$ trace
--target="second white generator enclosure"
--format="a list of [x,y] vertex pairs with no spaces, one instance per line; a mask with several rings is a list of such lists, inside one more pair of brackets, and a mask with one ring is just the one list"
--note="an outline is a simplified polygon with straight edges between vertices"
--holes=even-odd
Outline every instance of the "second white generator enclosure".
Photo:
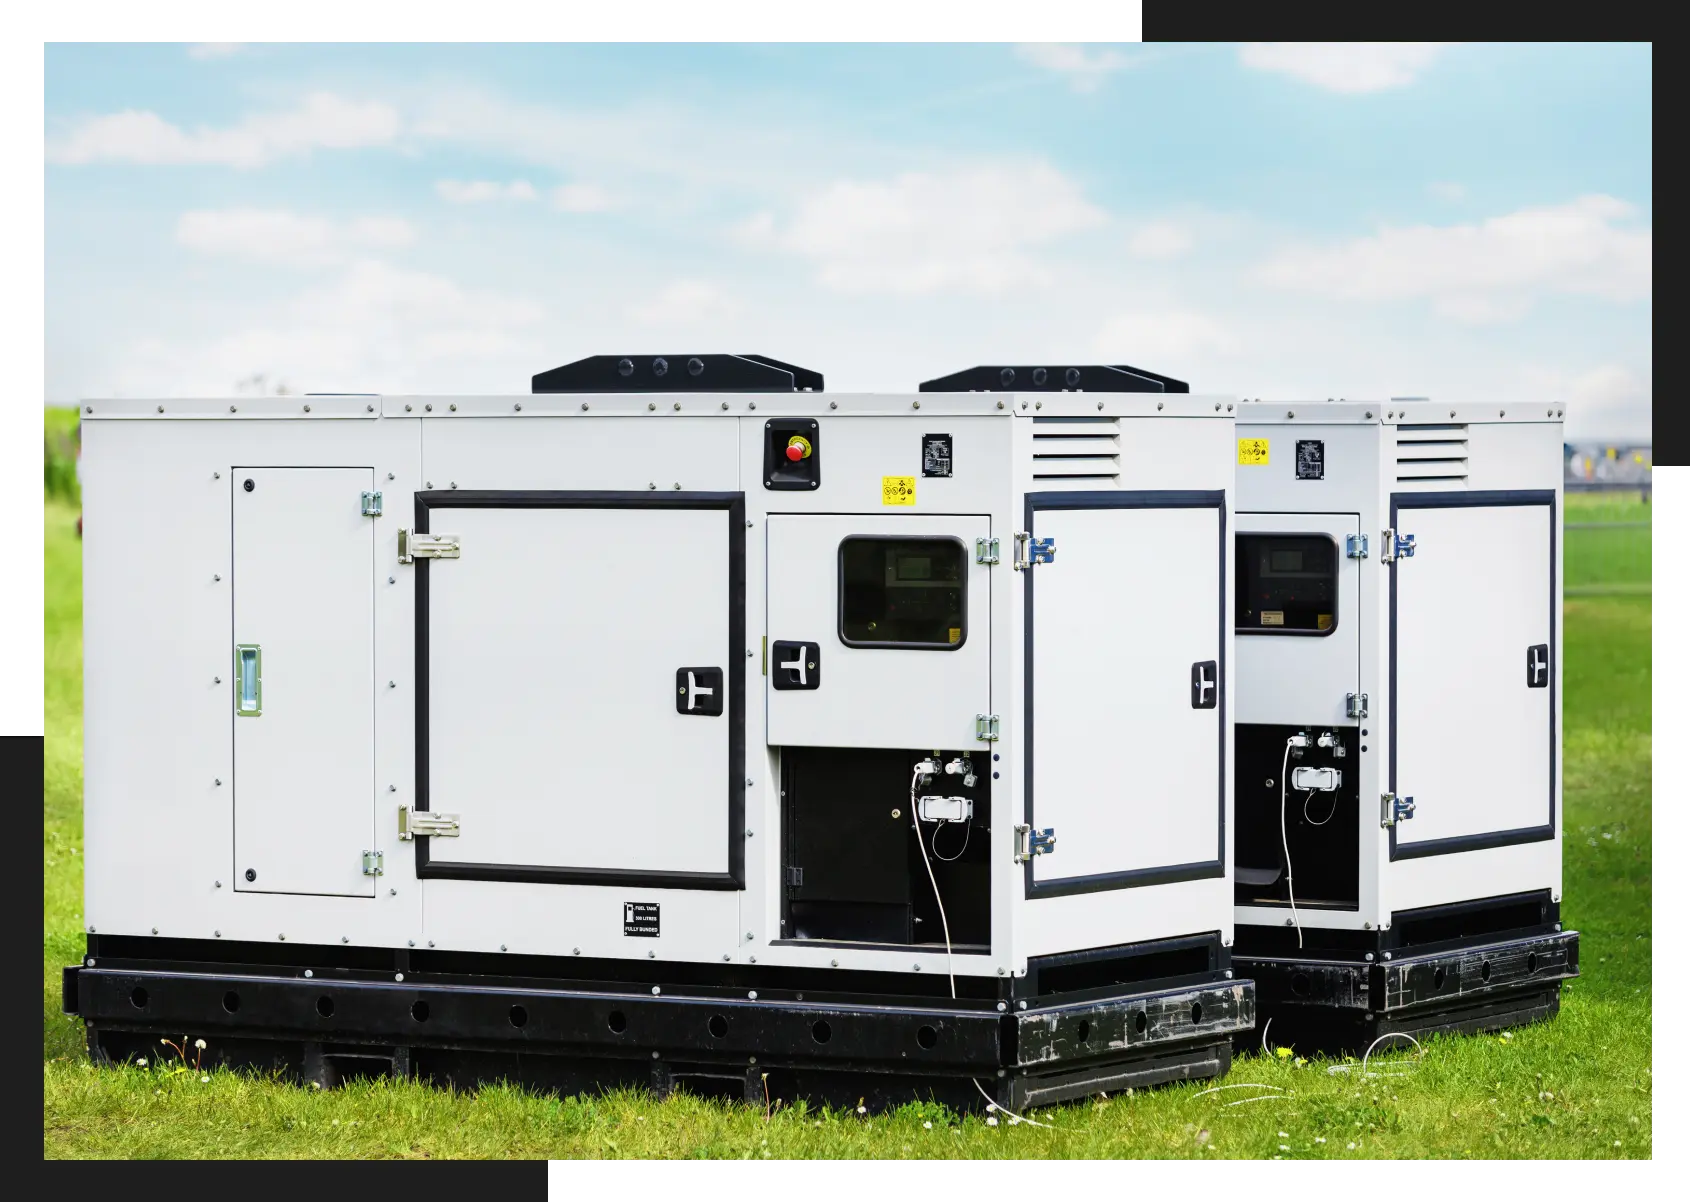
[[916,1095],[1014,1108],[1225,1071],[1235,1036],[1253,1026],[1254,991],[1231,967],[1233,403],[1129,367],[978,368],[898,395],[826,395],[818,374],[757,356],[592,357],[535,377],[532,395],[88,401],[84,403],[87,954],[65,977],[65,1009],[84,1018],[96,1057],[148,1056],[162,1035],[204,1037],[212,1061],[278,1066],[325,1085],[352,1071],[460,1082],[505,1078],[568,1091],[619,1085],[881,1105]]
[[1255,980],[1273,1041],[1329,1049],[1362,1049],[1387,1032],[1481,1031],[1555,1015],[1562,981],[1578,975],[1578,935],[1561,929],[1561,639],[1562,407],[1551,404],[1499,407],[1419,401],[1241,404],[1237,429],[1235,755],[1237,821],[1232,829],[1239,970]]

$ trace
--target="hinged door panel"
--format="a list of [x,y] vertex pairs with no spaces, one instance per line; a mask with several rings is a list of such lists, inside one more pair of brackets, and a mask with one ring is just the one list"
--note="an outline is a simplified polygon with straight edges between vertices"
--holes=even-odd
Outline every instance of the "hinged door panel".
[[984,516],[778,515],[768,518],[766,695],[769,745],[962,750],[977,747],[976,719],[990,711],[990,572],[1009,570],[977,563],[976,540],[990,536],[990,519]]
[[361,495],[372,488],[371,468],[233,468],[233,638],[228,671],[233,683],[235,889],[250,892],[374,896],[375,878],[364,874],[363,853],[375,849],[373,576],[376,520],[362,514]]
[[457,836],[418,838],[422,876],[737,890],[743,878],[744,523],[741,493],[419,493],[418,527],[458,537],[459,558],[416,561],[419,613],[419,803],[433,813],[457,815]]
[[1027,498],[1032,535],[1054,538],[1054,557],[1024,573],[1028,630],[1026,820],[1036,830],[1054,830],[1054,851],[1031,857],[1026,874],[1031,897],[1221,876],[1223,872],[1224,763],[1230,606],[1225,590],[1231,547],[1225,525],[1225,495],[1220,492],[1035,493]]
[[1232,697],[1237,724],[1358,725],[1350,699],[1359,696],[1362,573],[1368,567],[1382,575],[1375,559],[1350,557],[1348,550],[1361,533],[1357,514],[1236,514],[1235,598],[1232,617],[1236,634]]
[[1513,493],[1400,494],[1393,497],[1392,520],[1398,535],[1414,535],[1415,550],[1391,564],[1391,792],[1413,800],[1413,816],[1391,827],[1392,858],[1446,853],[1548,838],[1554,834],[1558,652],[1554,492]]

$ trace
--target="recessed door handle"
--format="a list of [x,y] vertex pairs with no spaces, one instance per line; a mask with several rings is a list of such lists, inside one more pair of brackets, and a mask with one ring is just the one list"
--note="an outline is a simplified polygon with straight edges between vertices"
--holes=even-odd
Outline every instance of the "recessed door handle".
[[235,675],[236,679],[235,710],[237,716],[256,717],[262,714],[262,670],[261,651],[259,645],[238,645],[235,649]]

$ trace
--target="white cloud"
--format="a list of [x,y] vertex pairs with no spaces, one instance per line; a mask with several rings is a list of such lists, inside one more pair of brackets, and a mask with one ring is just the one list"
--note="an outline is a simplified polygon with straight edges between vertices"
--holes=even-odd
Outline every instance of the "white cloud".
[[1143,225],[1134,232],[1128,243],[1128,252],[1137,258],[1161,260],[1179,257],[1191,249],[1195,243],[1194,234],[1187,228],[1174,222],[1160,221]]
[[284,210],[238,209],[189,211],[179,218],[176,229],[177,243],[203,254],[298,267],[317,267],[344,261],[363,251],[393,249],[410,245],[415,241],[415,230],[405,219],[394,217],[364,217],[338,222]]
[[573,213],[588,213],[606,211],[613,207],[612,197],[603,189],[591,183],[578,183],[558,186],[552,193],[552,200],[555,207],[561,211]]
[[505,183],[494,181],[463,181],[444,179],[435,182],[435,191],[443,199],[452,204],[468,204],[502,200],[517,201],[531,201],[537,199],[538,194],[535,188],[525,180],[518,179]]
[[781,249],[814,262],[822,286],[839,292],[918,294],[952,292],[997,295],[1016,285],[1048,283],[1051,273],[1034,253],[1065,237],[1104,224],[1106,215],[1088,201],[1074,182],[1045,164],[1024,167],[977,166],[941,173],[911,172],[887,181],[838,181],[803,200],[785,223],[764,212],[748,220],[738,231],[744,242]]
[[1120,313],[1107,321],[1095,340],[1095,348],[1110,362],[1125,362],[1141,365],[1150,364],[1153,371],[1158,358],[1181,359],[1210,354],[1229,355],[1238,351],[1238,341],[1225,326],[1204,314],[1187,310],[1149,310]]
[[1106,76],[1129,65],[1130,61],[1125,55],[1112,48],[1089,49],[1086,45],[1063,43],[1027,43],[1016,46],[1016,55],[1040,68],[1068,76],[1071,88],[1079,92],[1091,92],[1096,90]]
[[1286,43],[1248,43],[1240,49],[1240,59],[1248,67],[1287,74],[1327,90],[1350,94],[1371,93],[1409,85],[1432,64],[1449,43],[1416,42],[1340,43]]
[[720,288],[707,282],[695,280],[681,280],[670,284],[650,300],[628,307],[628,316],[643,324],[657,326],[689,326],[732,317],[738,312],[738,305]]
[[1426,186],[1429,195],[1438,200],[1453,203],[1464,200],[1467,195],[1467,188],[1462,183],[1447,182],[1434,182]]
[[[128,395],[215,395],[259,374],[302,392],[324,390],[437,392],[489,386],[488,372],[544,361],[533,332],[545,314],[526,299],[464,287],[444,276],[399,268],[374,260],[359,260],[325,284],[301,292],[267,319],[222,336],[171,342],[155,339],[135,344],[114,374],[117,393]],[[514,372],[506,388],[525,391],[530,366]]]
[[1617,302],[1649,299],[1652,285],[1652,231],[1630,224],[1636,208],[1612,197],[1593,194],[1559,206],[1525,209],[1473,225],[1385,228],[1377,234],[1335,246],[1294,248],[1277,255],[1259,269],[1259,278],[1272,286],[1354,300],[1425,299],[1440,313],[1465,322],[1478,323],[1516,318],[1528,311],[1535,300],[1552,295],[1590,296]]
[[191,44],[188,49],[189,56],[197,60],[211,60],[229,57],[240,52],[244,47],[244,43],[226,42],[205,42]]
[[229,127],[184,130],[152,112],[131,110],[84,119],[48,145],[48,159],[66,165],[111,162],[157,165],[210,164],[249,168],[316,149],[346,149],[392,143],[400,132],[400,116],[392,106],[376,101],[352,101],[327,92],[309,94],[297,108],[288,111],[251,115]]

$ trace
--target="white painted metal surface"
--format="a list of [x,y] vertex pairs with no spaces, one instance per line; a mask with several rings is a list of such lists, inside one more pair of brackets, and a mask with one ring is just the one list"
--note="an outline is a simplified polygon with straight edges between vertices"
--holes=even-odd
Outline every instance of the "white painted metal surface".
[[1273,533],[1330,537],[1336,550],[1338,593],[1333,629],[1327,634],[1285,633],[1269,629],[1239,630],[1235,642],[1236,668],[1232,675],[1234,720],[1240,723],[1283,724],[1360,725],[1346,713],[1346,695],[1359,692],[1361,634],[1369,619],[1360,602],[1364,565],[1378,573],[1376,561],[1345,558],[1346,537],[1362,533],[1357,514],[1260,514],[1238,513],[1236,534]]
[[[375,879],[362,873],[362,853],[374,844],[373,520],[360,514],[360,495],[374,486],[369,468],[238,468],[233,472],[233,623],[230,664],[235,676],[234,734],[235,888],[242,891],[373,896]],[[256,645],[262,674],[261,710],[254,717],[243,714],[242,669],[234,649]]]
[[[769,517],[767,525],[767,639],[812,642],[821,645],[820,687],[813,690],[775,690],[765,675],[769,744],[785,746],[836,746],[966,750],[980,746],[975,739],[975,715],[991,712],[990,567],[975,563],[975,539],[990,536],[989,518],[939,515],[891,516],[874,515]],[[847,646],[840,636],[840,542],[854,535],[957,539],[961,543],[967,587],[965,639],[954,651]]]
[[1400,510],[1400,527],[1418,538],[1416,554],[1396,564],[1396,792],[1416,799],[1416,817],[1397,828],[1398,845],[1544,826],[1550,821],[1552,689],[1528,687],[1528,647],[1552,643],[1551,622],[1560,592],[1553,591],[1551,509],[1548,505],[1514,505]]
[[1056,559],[1033,569],[1034,619],[1031,660],[1034,787],[1033,826],[1056,828],[1057,852],[1033,859],[1035,882],[1215,861],[1219,856],[1222,708],[1194,709],[1191,698],[1192,665],[1221,659],[1222,579],[1219,511],[1213,508],[1046,509],[1036,512],[1033,534],[1056,539]]
[[461,814],[460,837],[432,840],[431,862],[720,873],[728,869],[729,716],[688,716],[676,712],[676,673],[683,666],[722,667],[732,688],[740,665],[729,657],[729,517],[721,508],[432,508],[430,527],[462,536],[462,558],[429,564],[429,808]]

